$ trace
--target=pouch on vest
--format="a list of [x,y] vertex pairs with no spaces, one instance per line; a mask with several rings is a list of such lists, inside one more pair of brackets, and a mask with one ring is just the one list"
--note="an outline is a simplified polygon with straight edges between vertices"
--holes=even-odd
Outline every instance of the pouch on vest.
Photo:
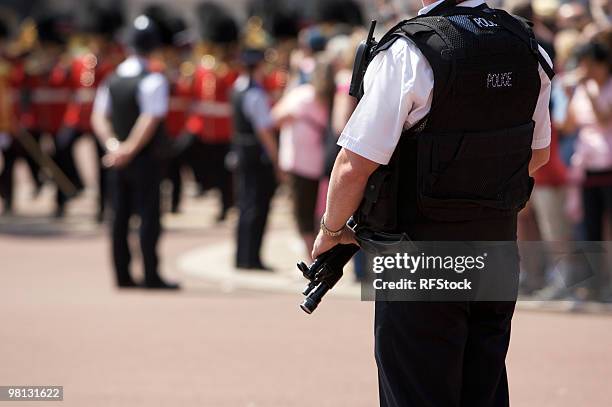
[[[422,133],[418,135],[418,149],[417,176],[418,188],[417,203],[421,214],[432,220],[454,222],[491,218],[513,214],[525,207],[530,197],[535,182],[529,175],[529,165],[532,155],[531,143],[535,124],[532,122],[520,127],[493,132],[436,134]],[[514,163],[523,163],[518,169]]]
[[359,226],[376,231],[393,233],[397,230],[398,218],[398,196],[399,180],[400,172],[392,165],[380,167],[372,174],[367,183],[362,202],[355,216],[355,220]]

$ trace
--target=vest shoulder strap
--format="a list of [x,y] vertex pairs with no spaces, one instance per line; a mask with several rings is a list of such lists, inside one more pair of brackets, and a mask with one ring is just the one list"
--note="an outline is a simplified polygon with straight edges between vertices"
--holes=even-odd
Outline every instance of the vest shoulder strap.
[[[551,81],[554,78],[555,74],[554,68],[549,63],[539,50],[539,46],[538,46],[537,54],[538,60],[542,68]],[[531,37],[530,41],[537,43],[535,36],[533,32],[533,23],[530,21],[519,16],[513,15],[512,16],[514,19],[522,24],[524,29],[529,33]]]
[[506,29],[521,40],[527,44],[545,72],[551,81],[554,77],[555,73],[553,68],[539,50],[539,46],[532,28],[533,24],[528,20],[516,15],[512,15],[501,9],[484,9],[476,8],[456,7],[443,14],[447,16],[468,13],[474,15],[490,20]]
[[[398,39],[404,39],[415,45],[425,57],[432,67],[434,74],[433,102],[430,113],[436,109],[437,103],[441,101],[450,90],[456,71],[456,60],[462,57],[463,50],[454,48],[448,35],[457,31],[450,21],[440,17],[422,15],[409,20],[404,20],[394,27],[381,39],[373,53],[372,58],[379,53],[389,49]],[[410,133],[417,132],[427,122],[428,114],[426,117],[410,129]],[[427,34],[435,34],[432,39],[426,44],[422,39],[430,36]]]

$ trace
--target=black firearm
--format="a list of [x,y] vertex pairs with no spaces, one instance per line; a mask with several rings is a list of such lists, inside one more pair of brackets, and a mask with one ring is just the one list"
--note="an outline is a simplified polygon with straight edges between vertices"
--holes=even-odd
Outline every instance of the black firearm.
[[323,298],[337,283],[342,278],[344,267],[359,250],[359,246],[352,244],[347,245],[338,245],[318,257],[313,264],[309,267],[302,262],[297,265],[298,269],[302,272],[305,278],[310,282],[302,294],[306,297],[300,306],[304,312],[311,314],[315,311]]
[[363,80],[371,58],[372,52],[377,43],[374,37],[374,32],[378,21],[374,20],[372,22],[367,40],[361,42],[357,49],[357,51],[353,71],[352,79],[349,91],[350,95],[358,99],[361,99],[363,92]]

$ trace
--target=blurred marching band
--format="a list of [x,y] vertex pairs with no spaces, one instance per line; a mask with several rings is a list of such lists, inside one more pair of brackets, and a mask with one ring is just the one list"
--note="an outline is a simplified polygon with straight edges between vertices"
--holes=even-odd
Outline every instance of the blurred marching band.
[[[164,74],[171,83],[171,100],[165,124],[166,135],[170,139],[166,175],[173,185],[172,212],[179,212],[181,193],[181,167],[189,166],[202,191],[214,187],[222,192],[221,220],[233,203],[231,178],[226,161],[233,134],[229,99],[232,88],[242,69],[239,53],[241,46],[265,51],[266,73],[264,85],[274,104],[278,101],[290,82],[305,82],[313,69],[314,55],[324,51],[328,38],[363,24],[360,8],[354,3],[338,1],[330,8],[322,1],[314,21],[308,21],[295,10],[276,5],[269,9],[270,2],[252,2],[248,21],[240,26],[229,10],[214,2],[202,3],[196,9],[200,34],[195,36],[177,10],[157,4],[146,7],[141,13],[152,19],[160,29],[163,45],[153,55],[150,69]],[[13,211],[13,167],[17,158],[26,160],[38,192],[47,179],[57,183],[56,217],[64,216],[67,202],[85,188],[74,159],[74,144],[81,137],[91,136],[91,113],[97,89],[125,57],[127,52],[121,33],[126,21],[119,2],[90,1],[80,2],[71,13],[55,10],[49,1],[21,21],[17,27],[10,26],[2,14],[0,20],[0,145],[4,159],[0,190],[5,214]],[[103,219],[106,190],[104,167],[100,164],[98,220]],[[50,138],[54,147],[50,154],[40,148],[42,138]],[[321,21],[327,26],[301,30]],[[102,156],[104,146],[98,146],[98,154]]]

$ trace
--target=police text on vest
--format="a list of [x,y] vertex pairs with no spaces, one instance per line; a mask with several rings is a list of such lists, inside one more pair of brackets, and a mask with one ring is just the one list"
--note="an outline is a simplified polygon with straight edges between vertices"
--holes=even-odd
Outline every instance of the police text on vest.
[[494,23],[494,22],[484,18],[480,17],[473,17],[471,19],[475,25],[482,29],[490,28],[494,27],[498,27],[498,24]]
[[512,80],[513,72],[506,72],[502,73],[489,73],[487,76],[487,89],[496,88],[511,88],[513,85]]

